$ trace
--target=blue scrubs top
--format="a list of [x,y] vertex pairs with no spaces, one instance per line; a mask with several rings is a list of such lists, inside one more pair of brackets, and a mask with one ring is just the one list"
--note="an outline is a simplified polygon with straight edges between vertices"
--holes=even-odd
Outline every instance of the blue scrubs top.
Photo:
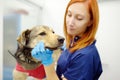
[[62,53],[58,61],[57,65],[56,72],[59,78],[59,80],[62,80],[61,77],[63,74],[66,79],[67,77],[67,80],[98,80],[98,79],[102,72],[102,67],[100,58],[97,50],[95,44],[96,41],[95,40],[92,44],[82,49],[80,49],[74,52],[75,53],[70,53],[67,49],[64,51]]

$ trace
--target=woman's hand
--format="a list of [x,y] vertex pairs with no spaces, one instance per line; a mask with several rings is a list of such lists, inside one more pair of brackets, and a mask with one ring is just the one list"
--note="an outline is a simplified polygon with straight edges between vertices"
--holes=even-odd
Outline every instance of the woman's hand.
[[43,65],[47,66],[53,63],[53,58],[52,57],[53,51],[48,49],[45,49],[45,48],[44,44],[41,40],[35,47],[32,51],[31,53],[33,58],[37,58],[36,59],[41,61]]

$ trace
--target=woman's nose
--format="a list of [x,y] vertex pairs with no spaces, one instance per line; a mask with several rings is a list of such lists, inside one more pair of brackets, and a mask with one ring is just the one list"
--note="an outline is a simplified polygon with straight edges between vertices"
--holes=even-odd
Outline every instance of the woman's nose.
[[74,25],[75,22],[74,17],[70,17],[72,18],[69,18],[69,25]]

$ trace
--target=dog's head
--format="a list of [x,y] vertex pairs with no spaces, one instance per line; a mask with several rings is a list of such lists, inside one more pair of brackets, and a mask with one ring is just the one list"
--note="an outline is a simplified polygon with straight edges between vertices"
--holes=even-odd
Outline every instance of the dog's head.
[[24,31],[18,36],[17,40],[18,44],[18,48],[14,56],[19,64],[21,64],[25,69],[30,70],[28,69],[33,69],[39,66],[41,63],[42,62],[38,61],[31,56],[31,51],[36,45],[38,43],[41,41],[43,41],[45,45],[45,48],[52,49],[50,50],[55,50],[59,48],[63,45],[64,41],[64,38],[56,34],[52,29],[53,28],[51,28],[47,26],[36,26],[30,29],[28,29]]
[[36,26],[31,29],[28,29],[22,32],[22,33],[17,39],[19,46],[20,47],[26,46],[30,48],[34,48],[36,44],[40,42],[41,41],[43,41],[45,45],[45,48],[48,48],[54,50],[58,48],[63,45],[64,39],[64,38],[56,34],[53,30],[53,29],[47,26]]

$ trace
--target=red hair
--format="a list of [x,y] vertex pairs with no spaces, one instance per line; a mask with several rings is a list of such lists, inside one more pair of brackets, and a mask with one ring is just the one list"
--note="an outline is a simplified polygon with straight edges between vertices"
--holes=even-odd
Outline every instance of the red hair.
[[[77,50],[78,49],[84,48],[85,47],[91,44],[95,39],[95,35],[97,31],[98,27],[99,19],[99,13],[98,4],[96,0],[72,0],[68,3],[64,17],[64,33],[66,40],[66,47],[71,51],[69,52],[73,52]],[[83,2],[81,3],[85,2],[89,2],[87,3],[88,5],[90,14],[92,22],[92,25],[89,27],[88,27],[86,31],[80,39],[76,42],[75,43],[73,47],[71,48],[69,48],[70,44],[71,44],[72,36],[71,36],[67,33],[66,20],[67,11],[70,5],[74,3],[76,3],[77,2]],[[78,34],[77,36],[79,36]]]

